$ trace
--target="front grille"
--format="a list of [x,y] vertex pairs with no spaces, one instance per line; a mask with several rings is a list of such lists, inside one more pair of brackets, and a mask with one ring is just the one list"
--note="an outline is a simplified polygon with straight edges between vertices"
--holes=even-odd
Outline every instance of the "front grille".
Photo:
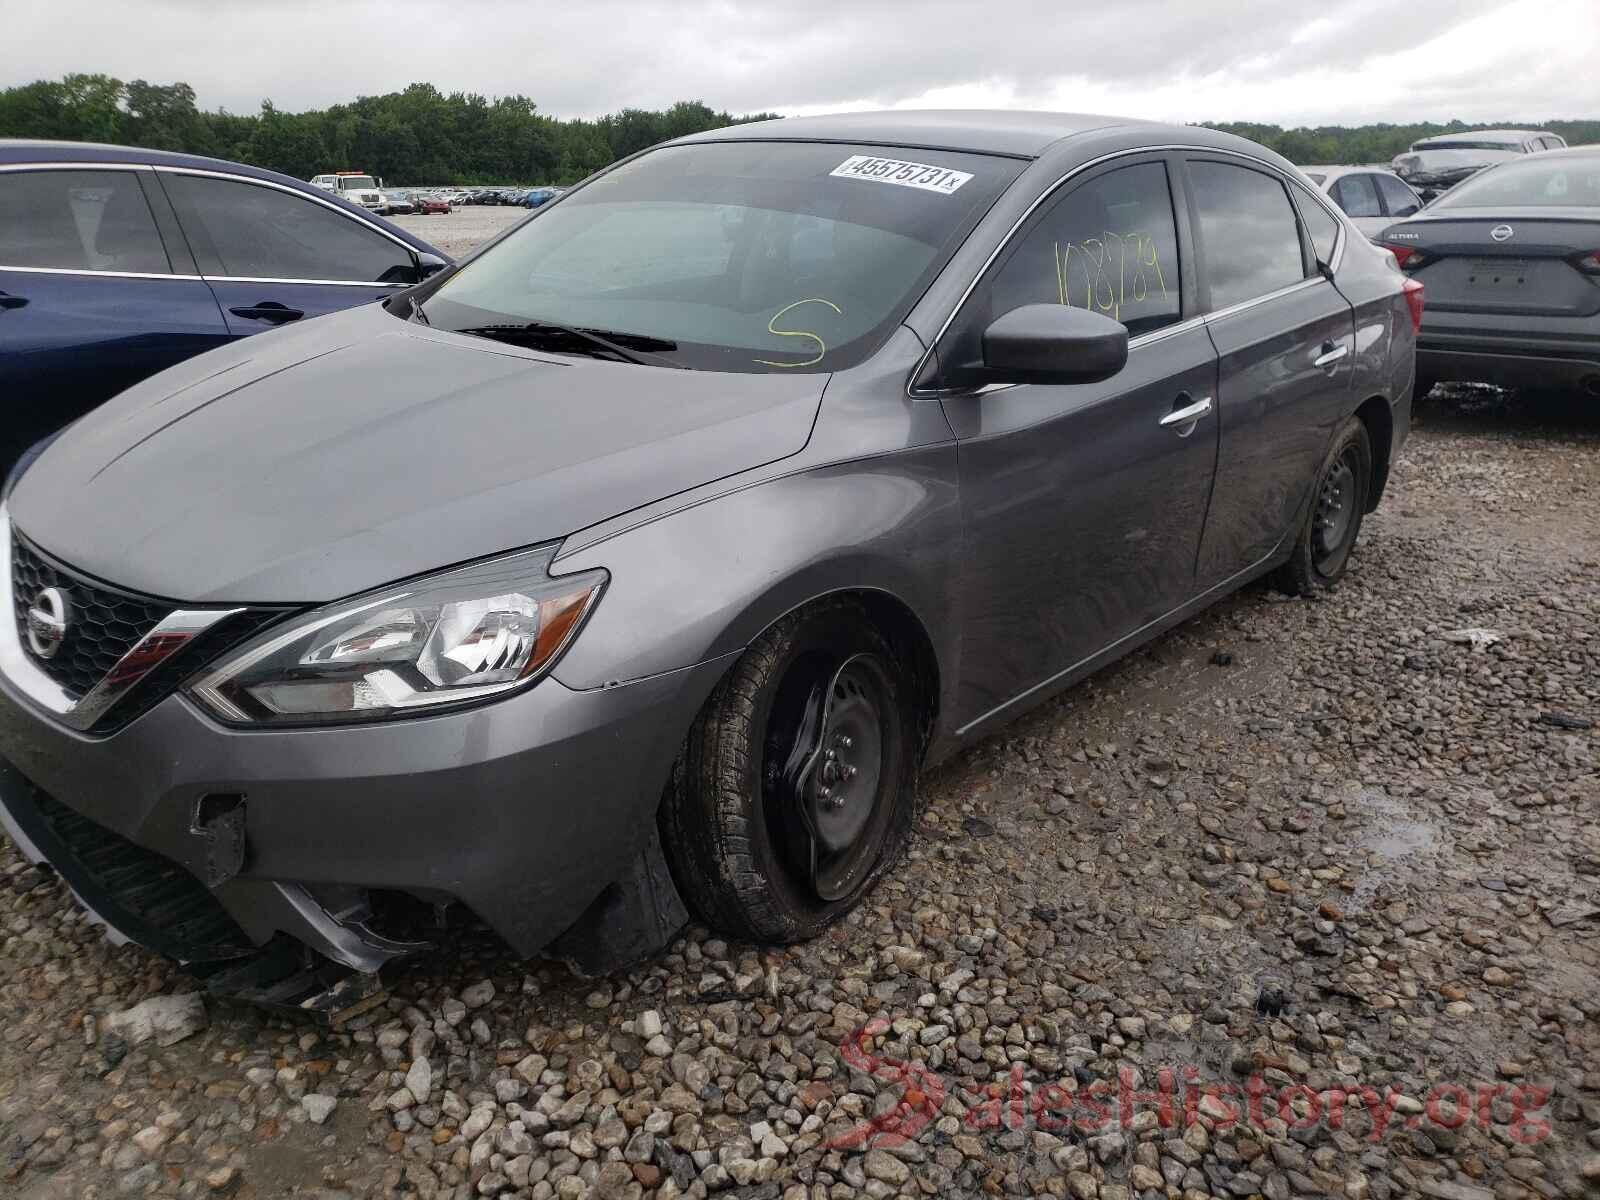
[[[66,634],[55,656],[44,660],[26,650],[32,663],[78,701],[106,676],[121,658],[180,605],[120,590],[93,580],[54,559],[13,530],[11,547],[12,565],[13,614],[21,644],[27,648],[27,609],[42,588],[56,586],[69,597],[70,610]],[[290,612],[291,608],[251,606],[219,621],[172,654],[131,687],[87,731],[96,735],[108,735],[137,718],[179,687],[189,675]]]
[[254,949],[248,937],[222,905],[195,875],[166,857],[146,849],[68,808],[32,785],[9,792],[6,801],[13,811],[30,806],[56,845],[46,850],[47,856],[94,910],[135,941],[186,961],[212,961],[237,957]]
[[57,587],[69,597],[70,613],[66,635],[56,654],[48,659],[33,658],[41,670],[76,700],[91,690],[133,646],[174,609],[174,605],[123,592],[95,583],[52,561],[14,532],[10,551],[14,617],[22,645],[27,646],[27,610],[40,591],[47,587]]

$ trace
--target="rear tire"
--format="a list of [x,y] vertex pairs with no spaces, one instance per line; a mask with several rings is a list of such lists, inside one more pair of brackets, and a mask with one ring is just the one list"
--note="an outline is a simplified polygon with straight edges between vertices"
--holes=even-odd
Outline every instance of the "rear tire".
[[1309,596],[1332,588],[1345,573],[1350,554],[1358,538],[1372,483],[1372,448],[1366,425],[1357,417],[1350,417],[1340,429],[1318,471],[1309,508],[1290,557],[1274,576],[1274,585],[1292,595]]
[[[752,643],[711,695],[692,727],[671,775],[658,824],[678,888],[694,913],[722,933],[757,942],[787,943],[811,938],[851,910],[903,851],[914,818],[917,759],[917,710],[904,665],[859,604],[827,600],[785,618]],[[817,772],[797,794],[788,787],[783,771],[797,743],[817,748]],[[839,682],[827,711],[832,719],[816,738],[801,737],[806,698],[823,695],[837,674]],[[812,820],[812,836],[801,815],[802,806]],[[824,764],[823,747],[836,749]]]

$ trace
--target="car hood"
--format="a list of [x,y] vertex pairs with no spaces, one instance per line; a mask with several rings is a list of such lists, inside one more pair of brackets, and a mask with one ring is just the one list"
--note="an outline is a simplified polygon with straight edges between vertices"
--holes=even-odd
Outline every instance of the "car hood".
[[469,560],[557,538],[666,496],[797,453],[808,440],[827,375],[733,374],[672,370],[575,357],[533,354],[494,342],[405,323],[372,305],[256,337],[190,360],[131,388],[66,430],[21,477],[7,503],[14,525],[39,547],[75,568],[130,590],[190,602],[312,603],[326,601]]

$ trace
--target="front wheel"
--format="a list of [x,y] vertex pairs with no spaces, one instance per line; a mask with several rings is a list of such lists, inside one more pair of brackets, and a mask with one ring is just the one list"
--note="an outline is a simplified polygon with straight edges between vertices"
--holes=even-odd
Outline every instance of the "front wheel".
[[905,672],[893,648],[854,602],[821,603],[782,620],[753,643],[717,687],[690,731],[665,795],[659,824],[678,888],[698,917],[726,934],[760,942],[786,943],[810,938],[852,909],[904,848],[914,813],[917,712]]
[[1331,588],[1345,572],[1363,520],[1372,481],[1372,447],[1366,427],[1358,417],[1350,417],[1341,428],[1320,467],[1307,516],[1299,532],[1290,559],[1279,571],[1274,581],[1283,592],[1305,596]]

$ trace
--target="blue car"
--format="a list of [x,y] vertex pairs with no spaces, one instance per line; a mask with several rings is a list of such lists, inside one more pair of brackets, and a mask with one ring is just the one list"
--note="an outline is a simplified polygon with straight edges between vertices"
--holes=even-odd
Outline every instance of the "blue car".
[[196,354],[248,335],[390,296],[449,265],[449,260],[422,240],[324,190],[276,173],[226,161],[168,152],[70,142],[0,139],[0,438],[0,473],[27,448],[139,380]]
[[560,194],[561,189],[550,187],[535,188],[528,191],[521,201],[522,205],[530,209],[540,207]]

